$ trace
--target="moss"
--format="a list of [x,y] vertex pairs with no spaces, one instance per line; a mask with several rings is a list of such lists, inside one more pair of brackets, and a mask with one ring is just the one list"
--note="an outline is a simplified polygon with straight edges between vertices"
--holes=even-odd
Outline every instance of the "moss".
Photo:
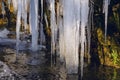
[[119,52],[120,48],[118,44],[116,43],[115,38],[116,37],[111,36],[107,36],[107,40],[105,44],[104,36],[103,32],[101,28],[99,28],[97,29],[98,43],[99,43],[98,48],[99,57],[102,64],[110,66],[119,67],[120,69],[120,53]]

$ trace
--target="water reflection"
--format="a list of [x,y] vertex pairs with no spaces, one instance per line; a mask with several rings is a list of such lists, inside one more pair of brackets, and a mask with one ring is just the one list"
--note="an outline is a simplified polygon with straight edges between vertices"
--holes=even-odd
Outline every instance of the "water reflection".
[[101,66],[98,68],[93,67],[95,68],[85,68],[84,71],[84,75],[83,80],[119,80],[120,79],[120,75],[116,75],[119,74],[120,70],[118,67],[118,69],[114,67],[106,66],[102,67],[104,66]]
[[114,70],[112,80],[116,80],[117,76],[117,71],[114,67]]

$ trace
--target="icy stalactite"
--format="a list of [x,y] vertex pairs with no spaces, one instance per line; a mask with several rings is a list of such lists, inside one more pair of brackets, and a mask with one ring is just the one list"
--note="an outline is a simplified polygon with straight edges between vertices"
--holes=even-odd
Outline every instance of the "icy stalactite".
[[52,58],[53,60],[52,55],[55,54],[57,42],[57,33],[58,29],[56,23],[56,19],[55,14],[56,16],[55,9],[55,0],[50,0],[50,12],[51,10],[50,17],[50,22],[51,34],[51,66],[53,62],[52,61],[53,61]]
[[[79,58],[78,60],[79,52],[79,46],[81,47],[80,51],[81,55],[81,76],[84,76],[82,75],[83,73],[84,57],[85,50],[87,49],[88,43],[90,46],[90,40],[89,42],[87,36],[87,35],[90,36],[90,29],[88,25],[89,6],[89,0],[83,0],[85,1],[81,0],[82,1],[78,0],[69,0],[69,4],[67,0],[63,0],[63,1],[64,2],[60,1],[63,6],[63,11],[59,12],[58,21],[57,19],[57,24],[59,28],[59,46],[60,54],[61,58],[64,58],[65,56],[67,71],[69,74],[76,73],[78,72],[78,68]],[[63,12],[63,15],[61,15],[61,12]],[[90,39],[90,38],[89,36],[89,41]],[[87,33],[86,31],[87,28]],[[72,58],[72,62],[71,60]]]
[[44,17],[43,12],[43,0],[41,0],[41,9],[40,22],[40,45],[44,44],[42,43],[45,42],[45,35],[43,31],[43,15]]
[[94,28],[93,21],[94,7],[93,2],[92,2],[88,5],[90,5],[89,8],[89,13],[88,20],[87,33],[87,53],[86,51],[88,59],[88,64],[90,61],[90,53],[91,39],[91,32]]
[[[57,19],[56,21],[55,4],[55,0],[50,0],[50,19],[51,35],[52,39],[51,44],[51,52],[52,54],[55,53],[56,47],[57,49],[58,41],[57,41],[59,38],[59,51],[56,53],[60,53],[61,58],[65,58],[66,62],[66,65],[68,74],[77,73],[78,73],[79,55],[79,51],[81,55],[81,65],[81,77],[83,76],[83,72],[84,58],[86,47],[89,46],[90,46],[90,38],[91,34],[90,32],[91,28],[88,26],[90,26],[88,23],[89,5],[89,0],[59,0],[60,6],[59,4],[59,8],[57,11]],[[17,36],[16,34],[17,40],[17,47],[19,44],[19,40],[20,36],[19,34],[21,21],[21,17],[24,21],[24,26],[26,26],[27,22],[27,12],[28,8],[27,9],[26,5],[28,6],[29,4],[30,3],[29,21],[30,25],[30,31],[32,35],[32,50],[34,51],[38,50],[38,0],[29,0],[31,1],[27,0],[18,0],[17,2],[13,2],[15,10],[17,11],[17,23],[16,30]],[[41,0],[41,26],[41,32],[40,30],[41,36],[41,40],[43,37],[43,26],[42,22],[43,18],[43,0]],[[45,14],[44,16],[46,21],[46,25],[48,26],[48,22]],[[92,15],[93,14],[91,10],[91,17]],[[13,0],[11,1],[15,1],[17,0]],[[18,46],[17,49],[19,49]],[[80,52],[79,50],[80,47]],[[91,47],[87,47],[89,48]],[[26,27],[25,28],[26,30]],[[89,53],[89,50],[88,51]]]
[[[63,41],[64,47],[65,48],[62,50],[65,50],[60,52],[64,52],[66,63],[67,70],[68,74],[77,73],[78,73],[78,57],[79,41],[79,36],[80,20],[80,1],[78,0],[69,0],[69,2],[68,4],[68,0],[64,0],[63,3],[63,24],[64,28],[60,30],[63,31],[59,34],[64,36],[60,37],[64,39],[61,39],[65,41]],[[72,58],[72,62],[71,60]],[[61,45],[62,47],[62,44]]]
[[83,72],[84,60],[84,56],[86,45],[86,38],[87,40],[86,35],[86,27],[88,27],[88,21],[89,7],[89,0],[83,0],[85,1],[81,0],[81,27],[80,31],[81,29],[80,36],[80,40],[81,52],[80,50],[81,54],[81,77],[83,77]]
[[24,25],[24,30],[27,30],[27,12],[28,8],[27,10],[28,3],[27,5],[27,0],[21,0],[22,4],[21,3],[22,11],[22,17]]
[[5,11],[5,6],[3,2],[1,3],[2,5],[2,13],[4,19]]
[[65,42],[64,37],[64,31],[63,20],[63,16],[62,18],[63,14],[63,1],[65,0],[59,0],[59,2],[57,10],[57,25],[59,29],[59,51],[58,49],[61,61],[65,62],[64,61],[65,55],[65,49],[64,40]]
[[[74,62],[75,60],[76,70],[78,70],[77,69],[79,65],[78,62],[79,64],[79,50],[80,36],[80,17],[81,19],[80,12],[81,12],[80,9],[80,0],[75,0],[74,3],[74,10],[75,24],[74,28],[75,27],[74,35],[75,33],[74,37],[75,35],[75,40],[74,44],[75,48],[74,47],[75,51],[74,53],[73,51],[74,57],[75,55]],[[74,71],[77,73],[78,71]]]
[[[26,8],[28,5],[26,5],[27,4],[30,4],[26,2],[27,0],[19,0],[17,2],[13,2],[14,8],[16,10],[15,12],[17,12],[17,21],[16,21],[16,49],[17,49],[17,53],[19,51],[19,46],[20,44],[19,43],[20,42],[20,33],[21,31],[20,31],[20,27],[21,27],[21,19],[23,19],[24,23],[23,22],[24,26],[26,28],[27,25],[27,8]],[[13,0],[14,1],[14,0]],[[26,3],[26,4],[25,4]]]
[[27,14],[29,3],[30,5],[30,19],[31,17],[30,22],[30,26],[32,30],[32,41],[31,45],[32,43],[32,48],[30,48],[34,51],[36,51],[38,47],[38,0],[30,0],[32,1],[26,0],[18,0],[17,2],[13,2],[14,7],[17,13],[16,29],[16,41],[17,39],[16,46],[18,52],[19,50],[19,45],[20,37],[20,33],[21,19],[23,20],[24,29],[26,30],[27,28]]
[[32,42],[31,47],[33,51],[39,50],[38,49],[38,0],[30,0],[30,25],[32,33]]
[[17,8],[18,12],[17,10],[17,15],[16,28],[16,44],[17,54],[19,50],[20,35],[20,31],[21,21],[22,12],[21,5],[21,3],[22,5],[21,0],[18,0],[18,10]]
[[55,16],[55,0],[50,0],[50,6],[51,14],[50,21],[51,33],[52,33],[51,36],[52,37],[51,46],[52,50],[51,48],[51,53],[55,53],[54,50],[55,52],[55,48],[57,37],[57,28]]
[[103,13],[105,13],[105,43],[106,41],[107,33],[107,29],[108,17],[108,7],[110,3],[110,0],[103,0]]

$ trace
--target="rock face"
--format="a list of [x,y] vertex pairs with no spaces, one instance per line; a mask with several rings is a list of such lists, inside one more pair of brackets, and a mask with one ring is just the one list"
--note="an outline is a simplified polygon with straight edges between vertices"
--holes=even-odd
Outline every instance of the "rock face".
[[2,62],[0,60],[0,78],[4,77],[5,76],[11,76],[10,70],[8,66]]
[[[18,76],[15,72],[11,71],[9,67],[4,63],[0,61],[0,80],[20,80],[20,76],[19,78]],[[22,80],[24,80],[23,77]]]
[[[9,47],[4,45],[5,46],[0,46],[0,80],[66,80],[67,75],[66,72],[65,63],[60,63],[59,59],[57,60],[57,64],[55,65],[53,64],[51,68],[51,65],[46,61],[48,60],[45,56],[45,52],[46,51],[42,50],[35,52],[33,52],[29,50],[23,51],[19,51],[19,54],[16,54],[16,52],[15,50]],[[17,55],[17,61],[16,59],[16,55]],[[2,59],[3,57],[3,61]],[[2,61],[4,62],[1,62]]]

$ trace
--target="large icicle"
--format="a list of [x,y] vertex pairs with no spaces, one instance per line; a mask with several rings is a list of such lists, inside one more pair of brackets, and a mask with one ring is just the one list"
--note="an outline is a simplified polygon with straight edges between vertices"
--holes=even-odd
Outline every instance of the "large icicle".
[[51,48],[52,48],[51,52],[52,51],[51,53],[55,53],[54,50],[55,52],[55,47],[57,36],[56,38],[57,34],[57,29],[55,15],[55,1],[54,0],[50,0],[50,7],[51,13],[50,24],[52,35]]
[[64,36],[64,31],[63,20],[63,16],[62,18],[63,14],[63,0],[59,0],[59,3],[57,13],[57,25],[59,28],[59,52],[61,61],[65,62],[64,61],[65,55],[65,46],[64,41],[65,43]]
[[27,10],[26,6],[27,8],[29,3],[27,1],[29,0],[19,0],[16,2],[14,2],[14,0],[12,0],[13,2],[13,7],[14,5],[15,12],[17,12],[17,16],[16,27],[16,45],[17,53],[19,51],[19,47],[20,37],[20,29],[21,23],[21,19],[23,19],[24,23],[24,27],[28,26],[27,25]]
[[86,53],[88,60],[88,64],[90,61],[90,53],[91,39],[91,32],[94,26],[93,23],[93,19],[94,9],[94,5],[93,4],[95,3],[92,2],[88,5],[91,5],[88,7],[90,7],[89,11],[89,15],[88,18],[89,16],[88,21],[87,34],[87,47],[88,45],[87,49],[87,53],[86,51],[87,55]]
[[[17,8],[18,12],[17,10],[17,15],[16,28],[16,44],[17,54],[19,50],[20,35],[20,31],[21,21],[22,12],[21,5],[22,4],[21,0],[18,0],[18,10]],[[16,2],[16,4],[17,4],[17,3]]]
[[[63,19],[64,23],[62,24],[64,24],[63,33],[61,31],[60,35],[63,35],[64,32],[64,36],[60,37],[64,39],[63,44],[65,45],[64,48],[65,48],[64,51],[60,51],[63,52],[64,52],[66,63],[67,70],[68,74],[77,73],[78,73],[78,56],[79,40],[79,34],[80,18],[80,0],[64,0],[63,5],[64,3],[63,8]],[[60,48],[63,46],[61,45],[60,45],[61,47]]]
[[41,0],[41,9],[40,22],[40,44],[41,46],[44,41],[45,43],[45,36],[43,30],[43,15],[44,17],[43,12],[43,0]]
[[56,24],[55,11],[55,0],[50,0],[50,7],[51,13],[50,20],[51,34],[51,38],[52,36],[51,41],[51,65],[53,60],[52,59],[52,54],[55,54],[56,47],[57,41],[57,33],[58,29]]
[[105,43],[106,41],[107,32],[107,28],[108,16],[108,7],[110,3],[110,0],[103,0],[103,11],[105,14]]
[[30,0],[30,25],[32,33],[32,45],[31,46],[33,51],[39,50],[38,49],[38,0]]
[[81,79],[83,76],[83,70],[84,60],[84,56],[86,45],[86,28],[88,25],[88,21],[89,7],[89,0],[81,0],[81,32],[80,39],[81,49],[80,53],[81,51]]

